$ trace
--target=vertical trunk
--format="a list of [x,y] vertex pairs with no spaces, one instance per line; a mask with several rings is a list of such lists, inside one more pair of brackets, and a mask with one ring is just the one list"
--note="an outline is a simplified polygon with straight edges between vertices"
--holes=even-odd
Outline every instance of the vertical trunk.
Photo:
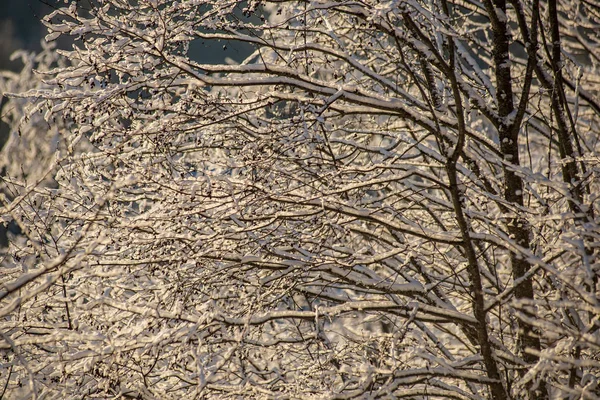
[[[519,120],[514,118],[517,113],[513,101],[513,93],[511,83],[510,55],[509,50],[510,41],[507,25],[505,0],[495,0],[494,4],[486,2],[493,29],[493,58],[495,66],[497,93],[497,101],[499,117],[498,129],[501,151],[505,160],[505,164],[503,168],[504,176],[505,198],[513,207],[513,214],[507,225],[509,234],[519,246],[525,249],[530,249],[530,228],[520,209],[524,205],[523,196],[523,181],[509,165],[520,166],[519,153]],[[519,319],[519,351],[525,361],[530,364],[538,362],[538,357],[527,352],[527,348],[539,351],[541,347],[539,338],[531,325]],[[514,280],[520,279],[528,272],[531,267],[530,263],[523,257],[515,252],[511,252],[510,257]],[[529,300],[534,298],[532,279],[526,279],[515,288],[515,298]],[[532,398],[547,398],[547,392],[545,387],[541,382],[538,395],[530,394]],[[521,95],[527,98],[528,92]]]
[[[473,312],[477,322],[477,337],[487,374],[494,382],[490,384],[490,388],[493,400],[506,400],[508,395],[502,381],[499,368],[495,358],[489,337],[487,322],[487,313],[485,309],[485,302],[482,281],[474,245],[470,234],[471,228],[464,210],[465,205],[457,171],[457,160],[461,157],[465,143],[466,130],[464,110],[462,103],[461,94],[456,76],[457,70],[455,63],[455,45],[452,38],[448,37],[448,47],[450,63],[449,77],[456,108],[456,112],[458,124],[458,131],[457,142],[451,154],[448,154],[448,159],[445,167],[449,182],[451,200],[463,242],[463,247],[467,260],[467,267],[473,299]],[[443,0],[443,8],[446,15],[450,16],[448,4]]]

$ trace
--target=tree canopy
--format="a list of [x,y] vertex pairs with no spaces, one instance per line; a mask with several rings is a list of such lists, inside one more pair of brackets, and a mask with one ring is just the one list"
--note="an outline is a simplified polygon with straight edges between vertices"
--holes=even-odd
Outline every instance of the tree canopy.
[[[49,43],[40,55],[20,53],[27,66],[22,73],[1,75],[0,91],[11,94],[3,112],[14,128],[1,156],[0,208],[5,224],[14,220],[22,232],[12,235],[0,265],[0,397],[181,399],[186,398],[315,398],[595,399],[599,397],[600,355],[600,201],[600,4],[595,0],[430,0],[378,1],[90,0],[72,2],[44,17],[48,42],[70,36],[73,48],[59,51]],[[205,53],[241,47],[250,51],[217,63]]]

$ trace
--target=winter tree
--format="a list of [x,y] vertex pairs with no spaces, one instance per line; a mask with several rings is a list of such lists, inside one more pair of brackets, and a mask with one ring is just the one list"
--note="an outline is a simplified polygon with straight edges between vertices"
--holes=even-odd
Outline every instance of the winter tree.
[[[14,236],[2,259],[0,295],[1,398],[127,398],[150,399],[224,398],[593,399],[600,398],[600,224],[600,4],[595,0],[424,0],[384,1],[76,0],[44,17],[49,42],[68,35],[74,41],[71,51],[45,50],[21,76],[5,76],[1,90],[12,93],[5,115],[13,125],[2,178],[2,220],[17,222],[23,233]],[[214,50],[216,43],[225,49],[245,44],[253,50],[244,60],[213,63],[191,55],[190,48]]]

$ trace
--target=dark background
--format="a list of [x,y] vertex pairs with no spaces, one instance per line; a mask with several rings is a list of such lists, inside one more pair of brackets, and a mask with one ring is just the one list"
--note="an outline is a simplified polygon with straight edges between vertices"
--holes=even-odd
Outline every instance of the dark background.
[[61,1],[57,0],[12,0],[0,0],[0,70],[10,69],[13,70],[18,70],[21,66],[18,61],[9,61],[10,56],[15,50],[24,49],[35,51],[41,50],[40,41],[46,33],[46,29],[38,20],[51,11],[53,6],[60,5]]
[[[41,46],[40,42],[46,33],[46,27],[39,21],[41,17],[52,11],[52,7],[57,6],[61,0],[0,0],[0,70],[6,70],[19,71],[23,66],[20,60],[10,60],[10,57],[16,50],[23,49],[30,51],[37,51],[41,50]],[[4,122],[2,116],[2,107],[4,103],[3,93],[0,93],[0,149],[6,141],[8,133],[8,127]]]
[[[10,56],[15,50],[22,49],[37,51],[41,49],[40,42],[46,34],[46,28],[39,20],[44,16],[49,13],[56,7],[64,6],[73,0],[0,0],[0,70],[17,70],[21,68],[18,61],[9,61]],[[241,61],[251,53],[252,48],[246,44],[228,42],[210,43],[212,44],[192,42],[189,57],[203,63],[221,63],[228,57],[236,61]],[[58,47],[70,48],[69,38],[58,38]],[[242,20],[259,22],[255,16],[249,19],[241,15],[242,3],[235,14]]]

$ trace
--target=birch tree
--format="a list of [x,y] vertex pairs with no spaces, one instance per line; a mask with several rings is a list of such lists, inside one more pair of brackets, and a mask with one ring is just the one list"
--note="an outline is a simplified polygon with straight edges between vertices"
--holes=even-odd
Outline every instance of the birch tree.
[[[19,128],[43,136],[55,131],[56,145],[46,149],[48,183],[17,171],[13,160],[2,179],[4,221],[17,221],[21,229],[3,258],[0,292],[0,346],[3,352],[2,395],[41,398],[317,398],[594,399],[600,396],[599,180],[600,120],[599,78],[600,6],[595,0],[238,1],[228,0],[97,0],[72,2],[44,17],[49,42],[68,35],[75,43],[70,51],[53,51],[37,65],[38,74],[19,87],[17,76],[6,80],[15,107],[13,150],[25,146],[18,138]],[[247,45],[254,50],[242,60],[207,63],[203,56],[191,57],[190,48],[213,49]]]

